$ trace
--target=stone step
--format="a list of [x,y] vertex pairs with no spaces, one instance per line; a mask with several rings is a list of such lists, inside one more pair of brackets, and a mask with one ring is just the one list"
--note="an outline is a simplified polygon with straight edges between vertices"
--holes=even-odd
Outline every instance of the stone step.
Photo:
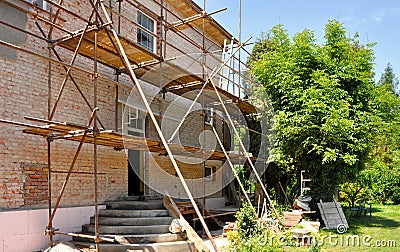
[[139,201],[144,197],[142,196],[122,196],[124,197],[120,197],[115,201]]
[[[108,238],[113,239],[116,241],[113,243],[119,243],[124,244],[131,243],[135,244],[142,243],[154,243],[167,242],[182,241],[186,241],[187,237],[185,233],[174,234],[168,233],[165,233],[161,234],[147,234],[125,235],[108,235],[102,236]],[[76,236],[72,238],[74,241],[87,242],[93,242],[93,238],[78,237]],[[102,241],[104,242],[102,243],[110,243],[108,242]]]
[[[99,225],[112,226],[142,226],[163,225],[170,225],[173,219],[172,217],[152,217],[132,218],[110,217],[99,217]],[[96,222],[95,221],[94,217],[90,217],[90,224],[94,224]]]
[[112,202],[108,202],[106,203],[107,209],[129,210],[164,210],[164,207],[162,201],[126,201]]
[[[126,234],[156,234],[167,233],[169,232],[168,227],[169,229],[169,225],[165,225],[143,226],[115,226],[99,225],[99,233],[102,234],[121,234],[119,235]],[[85,233],[89,233],[93,234],[95,228],[93,224],[87,224],[82,226],[82,232]]]
[[99,211],[99,216],[102,217],[118,217],[131,218],[152,217],[164,217],[169,216],[168,210],[160,210],[162,209],[156,210],[122,210],[106,209],[102,209],[100,210]]
[[186,241],[187,237],[185,233],[174,234],[168,233],[164,233],[166,234],[148,234],[128,235],[124,236],[124,240],[125,239],[130,243],[136,244],[141,243],[156,243],[169,242],[182,241]]
[[[192,242],[184,241],[177,241],[173,242],[165,242],[155,243],[133,244],[115,244],[99,243],[99,251],[102,252],[138,252],[136,251],[145,252],[194,252],[194,245]],[[73,243],[78,247],[85,248],[89,248],[90,246],[94,246],[94,243],[78,242]]]
[[146,201],[157,200],[161,200],[163,199],[163,195],[158,194],[156,195],[151,195],[133,196],[127,196],[119,197],[117,201]]

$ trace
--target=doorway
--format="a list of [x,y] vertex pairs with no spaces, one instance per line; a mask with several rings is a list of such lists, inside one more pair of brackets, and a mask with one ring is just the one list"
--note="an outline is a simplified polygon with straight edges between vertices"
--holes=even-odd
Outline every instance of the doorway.
[[143,170],[144,165],[143,158],[143,151],[135,150],[128,150],[128,196],[137,196],[144,195]]
[[[144,195],[145,188],[144,183],[144,179],[145,155],[144,151],[140,150],[128,149],[127,156],[128,154],[128,163],[127,167],[128,171],[128,196],[139,196]],[[121,132],[124,134],[138,137],[143,138],[145,134],[144,130],[146,113],[142,110],[136,107],[125,104],[120,102],[118,107],[118,111],[121,111]]]

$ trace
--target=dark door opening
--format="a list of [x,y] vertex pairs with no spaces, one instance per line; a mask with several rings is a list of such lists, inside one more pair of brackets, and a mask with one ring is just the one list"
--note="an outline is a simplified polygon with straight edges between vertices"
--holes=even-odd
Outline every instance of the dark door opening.
[[128,195],[131,196],[136,196],[143,195],[143,181],[141,180],[142,170],[143,172],[142,165],[142,160],[141,155],[142,155],[141,151],[135,150],[128,150]]
[[[143,172],[144,168],[143,151],[129,149],[128,152],[128,196],[137,196],[144,195],[144,194]],[[133,131],[128,131],[129,136],[130,135],[142,137],[142,133],[140,133]]]

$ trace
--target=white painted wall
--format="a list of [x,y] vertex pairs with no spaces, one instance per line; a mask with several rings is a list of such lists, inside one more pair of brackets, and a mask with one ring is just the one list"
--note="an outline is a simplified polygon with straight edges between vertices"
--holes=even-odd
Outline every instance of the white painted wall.
[[206,198],[205,201],[205,208],[209,210],[217,209],[226,207],[225,206],[225,198],[223,197],[220,197],[216,198]]
[[[21,210],[0,212],[0,252],[32,252],[41,251],[49,246],[49,237],[43,234],[48,222],[48,209],[37,209],[35,210]],[[81,225],[86,224],[90,222],[90,217],[94,215],[94,206],[86,206],[82,207],[58,208],[52,227],[58,228],[61,232],[81,232]],[[71,237],[56,235],[54,240],[71,240]],[[104,209],[106,205],[101,205],[98,209]]]

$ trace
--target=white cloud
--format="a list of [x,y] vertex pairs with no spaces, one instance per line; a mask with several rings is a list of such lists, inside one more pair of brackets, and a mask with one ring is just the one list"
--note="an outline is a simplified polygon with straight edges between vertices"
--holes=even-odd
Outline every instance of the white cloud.
[[371,16],[372,20],[376,21],[377,22],[381,22],[383,18],[387,15],[387,10],[386,8],[382,8],[372,13]]
[[379,10],[372,12],[370,16],[372,20],[376,22],[380,22],[387,16],[391,16],[396,15],[400,13],[400,8],[398,7],[394,7],[390,8],[380,8]]
[[398,7],[393,7],[390,9],[390,13],[391,15],[395,15],[399,13],[400,13],[400,8]]

